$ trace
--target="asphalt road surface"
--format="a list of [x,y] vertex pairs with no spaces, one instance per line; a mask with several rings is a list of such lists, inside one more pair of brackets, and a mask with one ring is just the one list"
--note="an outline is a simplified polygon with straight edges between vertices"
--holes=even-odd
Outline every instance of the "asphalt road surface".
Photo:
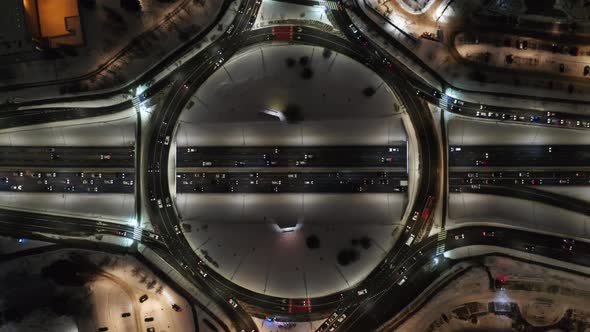
[[301,193],[305,192],[326,193],[360,193],[371,192],[376,193],[403,192],[407,191],[407,183],[408,175],[404,172],[360,172],[356,171],[338,172],[302,172],[298,170],[293,172],[274,172],[270,173],[258,172],[247,172],[211,173],[206,172],[194,173],[177,173],[177,192],[184,193],[221,193],[225,192],[236,193]]
[[488,146],[461,146],[459,152],[456,147],[452,147],[453,151],[449,154],[449,167],[455,167],[478,166],[482,167],[505,166],[537,167],[546,166],[566,166],[570,167],[583,166],[590,166],[590,145],[565,145],[543,146],[495,146],[492,145]]
[[50,167],[54,166],[67,167],[85,166],[100,167],[134,167],[134,147],[10,147],[4,146],[0,148],[0,166],[7,166],[11,167],[20,166],[29,166]]
[[61,193],[65,192],[74,193],[134,193],[134,182],[135,174],[122,172],[113,173],[97,172],[79,172],[23,171],[0,171],[0,191],[25,192],[54,192]]
[[348,167],[359,166],[368,167],[373,166],[406,167],[406,145],[392,145],[390,146],[361,146],[309,147],[185,147],[177,149],[177,167],[203,166],[230,167],[286,167],[290,166],[309,167],[335,166]]

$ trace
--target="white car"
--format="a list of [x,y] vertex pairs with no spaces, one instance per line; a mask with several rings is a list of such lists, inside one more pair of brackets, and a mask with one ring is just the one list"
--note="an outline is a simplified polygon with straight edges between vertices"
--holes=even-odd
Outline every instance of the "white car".
[[207,273],[200,269],[199,270],[198,269],[199,273],[203,278],[207,276]]
[[465,237],[463,233],[462,234],[456,235],[454,236],[455,240],[464,239]]
[[367,290],[366,288],[358,291],[357,290],[357,295],[362,296],[360,295],[365,295],[367,294]]
[[12,185],[11,188],[13,190],[22,191],[22,185]]
[[238,307],[238,303],[231,298],[228,301],[232,307],[236,308]]
[[337,320],[337,322],[341,323],[343,321],[345,321],[343,320],[347,317],[346,314],[342,314]]
[[418,220],[419,215],[419,211],[416,211],[413,216],[412,219],[414,221]]
[[402,278],[400,281],[399,280],[397,284],[400,286],[404,284],[407,280],[407,277],[405,276],[403,277]]

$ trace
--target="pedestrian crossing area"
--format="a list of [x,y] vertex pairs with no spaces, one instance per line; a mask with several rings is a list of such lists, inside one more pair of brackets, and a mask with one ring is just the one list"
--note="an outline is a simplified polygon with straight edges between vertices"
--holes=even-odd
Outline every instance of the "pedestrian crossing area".
[[140,104],[141,102],[139,101],[139,97],[135,97],[132,99],[132,103],[136,111],[139,112],[140,110]]
[[142,229],[140,227],[136,226],[135,225],[133,232],[133,239],[137,241],[140,241],[142,238]]
[[338,10],[337,3],[332,1],[318,1],[320,6],[323,6],[331,10]]
[[438,234],[437,244],[436,253],[437,256],[443,254],[445,251],[445,244],[447,232],[446,231],[443,227],[440,232]]

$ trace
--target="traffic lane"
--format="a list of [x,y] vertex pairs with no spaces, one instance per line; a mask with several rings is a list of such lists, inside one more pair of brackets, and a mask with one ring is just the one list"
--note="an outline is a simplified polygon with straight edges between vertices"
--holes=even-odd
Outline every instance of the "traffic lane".
[[[498,120],[510,122],[516,122],[575,129],[583,129],[590,128],[590,119],[588,116],[577,114],[549,112],[529,109],[519,109],[474,103],[463,101],[446,96],[442,96],[440,99],[424,97],[430,102],[437,105],[450,112],[467,116],[497,121]],[[440,96],[440,91],[437,95]]]
[[58,147],[0,147],[0,165],[5,166],[19,166],[24,165],[47,166],[63,166],[74,167],[80,165],[86,166],[107,167],[133,167],[134,163],[134,151],[133,147],[78,147],[74,148]]
[[[96,220],[58,216],[47,215],[40,213],[25,212],[16,210],[0,209],[0,226],[4,231],[9,230],[10,234],[14,234],[21,237],[32,238],[39,235],[39,233],[66,236],[83,236],[109,235],[129,238],[134,240],[134,227],[122,224]],[[143,231],[141,237],[141,242],[156,247],[163,247],[164,245],[159,236],[153,232]],[[46,240],[48,238],[43,236],[42,239]]]
[[85,108],[81,107],[73,108],[47,108],[24,110],[16,110],[8,112],[4,112],[0,113],[1,125],[2,129],[31,125],[73,120],[112,114],[123,111],[132,107],[132,103],[129,101],[109,106],[96,108]]
[[370,146],[338,147],[307,147],[303,148],[297,147],[252,148],[190,147],[177,149],[177,163],[178,167],[202,166],[231,167],[231,166],[242,167],[287,166],[307,166],[311,167],[330,166],[380,166],[385,165],[393,167],[406,166],[406,149],[404,145],[379,147]]
[[447,234],[446,245],[446,250],[450,250],[466,246],[479,245],[491,245],[508,248],[527,253],[536,254],[554,259],[584,266],[590,266],[590,243],[569,238],[521,230],[496,227],[491,227],[480,226],[476,227],[466,227],[457,229],[449,230]]
[[590,145],[566,145],[544,146],[461,146],[458,152],[456,147],[451,147],[451,152],[449,155],[449,163],[450,167],[455,167],[478,166],[482,167],[505,166],[537,167],[544,166],[559,166],[582,167],[590,165]]
[[122,172],[114,173],[108,173],[100,172],[96,173],[82,172],[71,173],[69,172],[43,172],[27,170],[10,172],[6,171],[0,171],[0,191],[27,192],[61,192],[82,193],[86,192],[99,193],[134,193],[134,173],[126,173]]
[[590,173],[582,171],[556,171],[552,172],[546,171],[522,171],[518,172],[507,170],[508,171],[485,172],[450,172],[449,183],[451,187],[459,186],[485,184],[506,186],[515,185],[531,185],[586,186],[590,184]]
[[550,192],[543,191],[529,186],[505,186],[483,185],[471,185],[467,186],[461,187],[461,192],[466,192],[488,194],[504,196],[534,201],[548,205],[572,211],[586,215],[590,215],[590,204],[586,201],[572,197]]
[[407,192],[407,173],[378,172],[374,173],[359,173],[351,172],[343,173],[337,172],[331,173],[209,173],[177,173],[177,192],[182,193],[195,192],[200,193],[241,192],[250,193],[265,192],[270,193],[303,192]]
[[[362,330],[373,331],[387,321],[404,308],[435,280],[447,266],[443,264],[435,263],[433,259],[436,249],[436,238],[432,237],[422,243],[414,245],[412,249],[398,267],[393,269],[386,268],[380,278],[369,281],[365,280],[357,289],[367,289],[367,295],[358,296],[356,300],[348,304],[340,311],[339,316],[330,326],[336,325],[338,331],[357,331]],[[341,322],[337,321],[343,318]]]

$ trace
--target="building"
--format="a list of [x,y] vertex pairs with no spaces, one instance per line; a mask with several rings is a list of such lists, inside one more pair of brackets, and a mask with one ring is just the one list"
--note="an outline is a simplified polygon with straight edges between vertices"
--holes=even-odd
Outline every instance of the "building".
[[46,48],[56,48],[64,45],[75,46],[83,44],[83,35],[77,0],[20,0],[24,5],[24,13],[28,30],[32,39],[38,42],[41,47]]

